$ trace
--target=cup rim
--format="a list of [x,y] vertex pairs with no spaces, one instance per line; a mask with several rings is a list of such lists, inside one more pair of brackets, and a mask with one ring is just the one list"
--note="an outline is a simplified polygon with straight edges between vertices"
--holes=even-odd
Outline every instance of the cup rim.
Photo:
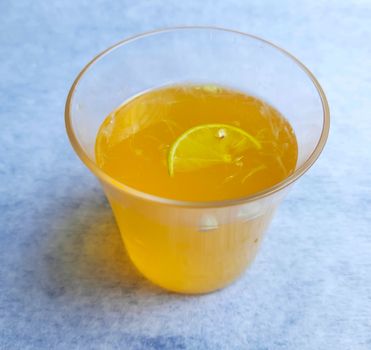
[[[326,143],[328,137],[330,124],[330,113],[328,103],[323,90],[316,78],[307,67],[294,56],[285,50],[269,41],[254,35],[231,29],[213,26],[179,26],[153,30],[138,34],[122,40],[113,45],[96,55],[80,72],[74,81],[69,91],[66,102],[65,109],[65,123],[66,129],[71,145],[81,160],[92,172],[98,179],[120,191],[140,199],[161,204],[180,207],[199,208],[228,207],[255,201],[265,198],[284,189],[301,177],[315,162],[321,153]],[[92,65],[117,48],[129,43],[143,38],[168,32],[182,31],[183,30],[203,30],[220,31],[244,36],[261,42],[279,51],[294,62],[301,69],[306,73],[314,85],[321,100],[323,116],[323,123],[320,137],[316,146],[305,162],[289,176],[275,185],[263,190],[247,196],[231,199],[216,201],[188,201],[172,199],[151,194],[141,191],[117,181],[102,170],[89,157],[81,146],[73,129],[71,117],[71,103],[75,92],[79,85],[80,80]]]

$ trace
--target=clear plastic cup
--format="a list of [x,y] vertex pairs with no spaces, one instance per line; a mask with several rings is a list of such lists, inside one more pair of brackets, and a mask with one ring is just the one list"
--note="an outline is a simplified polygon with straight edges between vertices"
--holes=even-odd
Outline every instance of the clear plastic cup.
[[[136,36],[120,42],[96,56],[81,72],[73,84],[67,99],[65,115],[67,132],[73,147],[83,162],[99,179],[112,208],[129,256],[133,263],[142,274],[154,283],[169,290],[185,293],[202,293],[214,291],[229,284],[242,274],[255,258],[265,231],[278,205],[290,187],[316,161],[324,146],[329,132],[329,109],[324,93],[315,78],[304,65],[284,50],[260,38],[235,31],[208,27],[183,27],[155,31]],[[213,83],[232,87],[263,99],[279,110],[289,121],[297,136],[299,152],[297,165],[294,173],[281,182],[256,194],[232,200],[206,202],[190,202],[163,198],[139,191],[115,180],[101,170],[96,164],[94,151],[97,132],[105,117],[126,100],[143,91],[169,84],[190,83]]]

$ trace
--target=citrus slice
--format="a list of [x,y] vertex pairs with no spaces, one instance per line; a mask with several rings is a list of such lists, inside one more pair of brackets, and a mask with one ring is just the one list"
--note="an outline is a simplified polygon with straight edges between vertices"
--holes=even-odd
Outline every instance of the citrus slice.
[[209,167],[213,165],[222,164],[232,164],[238,162],[242,154],[248,149],[260,149],[261,145],[258,140],[244,130],[235,126],[226,124],[205,124],[193,127],[187,130],[177,138],[170,148],[168,156],[168,169],[170,176],[174,176],[174,172],[186,172]]

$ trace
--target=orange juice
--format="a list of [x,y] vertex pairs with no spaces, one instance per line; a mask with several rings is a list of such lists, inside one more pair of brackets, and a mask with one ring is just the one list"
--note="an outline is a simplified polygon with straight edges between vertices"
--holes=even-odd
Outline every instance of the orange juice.
[[[236,90],[215,85],[189,85],[163,87],[146,92],[124,103],[106,118],[97,135],[95,151],[97,164],[106,173],[120,182],[135,189],[164,198],[188,201],[218,201],[245,197],[271,187],[284,179],[294,171],[298,154],[296,137],[290,124],[276,109],[260,99]],[[173,227],[164,226],[141,215],[131,208],[123,209],[111,199],[112,206],[130,257],[141,272],[154,282],[172,290],[194,293],[214,290],[235,279],[254,258],[264,228],[270,220],[272,212],[268,211],[262,216],[230,224],[216,221],[211,215],[202,218],[198,231],[184,223],[177,224]]]

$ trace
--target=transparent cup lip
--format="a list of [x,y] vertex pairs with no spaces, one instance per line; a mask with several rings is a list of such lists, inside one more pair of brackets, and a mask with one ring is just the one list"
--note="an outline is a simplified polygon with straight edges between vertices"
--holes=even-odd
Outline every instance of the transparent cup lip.
[[[149,31],[135,35],[120,41],[95,56],[80,72],[73,83],[68,94],[65,107],[65,125],[68,136],[73,148],[81,160],[92,172],[100,181],[113,187],[120,192],[133,196],[139,199],[165,205],[192,208],[206,208],[227,207],[244,204],[262,199],[270,196],[278,192],[287,187],[298,179],[315,163],[322,151],[326,143],[328,137],[330,124],[330,113],[328,103],[324,91],[315,77],[308,68],[289,52],[270,42],[257,36],[235,30],[211,26],[181,26],[179,27],[172,27]],[[79,85],[81,79],[92,65],[104,57],[117,48],[136,40],[151,36],[168,32],[182,31],[184,30],[199,30],[220,31],[244,36],[261,42],[283,53],[287,58],[292,60],[300,68],[306,73],[314,85],[321,100],[323,116],[323,121],[321,133],[318,143],[306,161],[288,177],[271,187],[248,196],[241,197],[234,199],[215,201],[188,201],[172,199],[149,194],[124,184],[116,180],[107,174],[97,166],[95,162],[91,160],[81,146],[73,129],[71,117],[71,103],[75,92]]]

